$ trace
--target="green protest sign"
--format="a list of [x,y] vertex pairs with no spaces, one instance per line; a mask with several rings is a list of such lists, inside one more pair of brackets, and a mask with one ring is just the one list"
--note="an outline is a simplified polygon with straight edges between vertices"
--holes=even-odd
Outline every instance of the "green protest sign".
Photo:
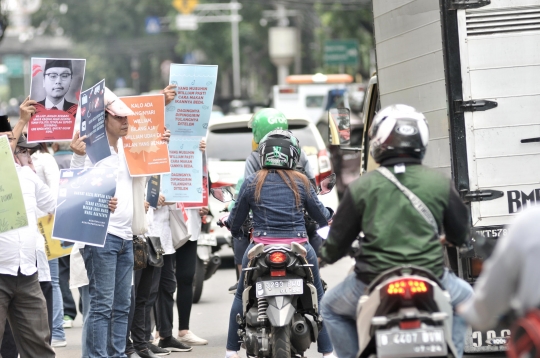
[[21,188],[16,169],[12,153],[7,136],[0,136],[0,173],[3,173],[0,177],[0,233],[23,227],[28,226],[28,221]]

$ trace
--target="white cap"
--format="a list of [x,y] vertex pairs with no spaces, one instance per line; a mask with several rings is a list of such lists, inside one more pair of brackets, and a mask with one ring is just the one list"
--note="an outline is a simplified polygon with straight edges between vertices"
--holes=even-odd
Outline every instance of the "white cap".
[[111,114],[115,116],[121,117],[125,117],[135,115],[135,113],[117,96],[109,89],[105,87],[104,99],[105,105],[105,110]]

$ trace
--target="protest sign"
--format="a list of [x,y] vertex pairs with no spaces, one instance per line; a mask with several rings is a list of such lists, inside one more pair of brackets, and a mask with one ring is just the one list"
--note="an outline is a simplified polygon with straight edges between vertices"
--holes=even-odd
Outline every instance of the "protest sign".
[[73,169],[62,169],[60,175],[60,182],[58,196],[58,203],[55,215],[52,237],[59,240],[84,243],[95,246],[104,246],[110,215],[108,204],[110,200],[114,195],[116,188],[116,168],[97,168]]
[[144,176],[167,173],[170,173],[170,167],[167,143],[160,138],[164,132],[164,112],[165,104],[163,94],[155,95],[124,97],[120,98],[135,114],[135,116],[128,116],[129,127],[127,136],[123,138],[124,151],[129,171],[131,176]]
[[202,167],[202,153],[199,149],[200,138],[182,137],[172,136],[169,145],[169,150],[171,166],[171,173],[162,175],[161,190],[167,202],[201,202],[203,198]]
[[149,203],[150,207],[156,208],[157,209],[159,199],[160,187],[160,179],[161,179],[159,175],[153,175],[148,182],[147,186],[147,190],[146,201]]
[[169,83],[177,86],[177,95],[174,99],[166,108],[165,118],[167,128],[171,131],[171,135],[205,137],[206,135],[212,109],[217,78],[218,66],[191,65],[171,64],[170,73],[170,79]]
[[0,136],[0,225],[0,233],[28,226],[28,220],[21,188],[12,152],[7,136]]
[[185,202],[184,205],[185,208],[198,208],[207,207],[208,205],[208,195],[209,191],[208,184],[208,172],[206,155],[204,153],[202,156],[203,176],[202,180],[203,186],[203,197],[202,202],[193,203],[189,202]]
[[74,244],[72,242],[60,241],[52,238],[52,232],[54,220],[54,216],[47,216],[38,218],[37,223],[39,231],[45,240],[45,250],[47,255],[47,259],[50,260],[65,256],[70,255]]
[[75,126],[75,119],[84,77],[86,60],[80,59],[31,58],[31,65],[32,69],[31,76],[31,89],[30,98],[37,101],[36,112],[32,117],[28,125],[28,142],[42,142],[67,141],[72,139]]
[[111,152],[105,128],[104,94],[105,88],[105,80],[103,80],[81,94],[80,115],[80,136],[88,136],[84,141],[86,144],[86,152],[92,163],[94,164],[110,156]]

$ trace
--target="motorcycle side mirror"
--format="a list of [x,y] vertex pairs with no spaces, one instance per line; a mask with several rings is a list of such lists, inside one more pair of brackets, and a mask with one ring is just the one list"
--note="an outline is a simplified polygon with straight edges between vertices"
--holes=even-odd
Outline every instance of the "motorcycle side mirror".
[[335,173],[332,173],[332,174],[320,182],[319,189],[319,193],[317,194],[322,195],[327,194],[332,191],[332,190],[336,184],[337,178]]
[[329,129],[328,134],[329,138],[328,138],[330,145],[349,146],[350,144],[350,135],[351,131],[350,126],[350,110],[347,108],[331,108],[328,112],[328,121]]
[[210,191],[211,195],[219,201],[226,203],[234,200],[233,198],[233,194],[230,189],[230,188],[226,187],[222,187],[220,188],[214,188],[210,189]]

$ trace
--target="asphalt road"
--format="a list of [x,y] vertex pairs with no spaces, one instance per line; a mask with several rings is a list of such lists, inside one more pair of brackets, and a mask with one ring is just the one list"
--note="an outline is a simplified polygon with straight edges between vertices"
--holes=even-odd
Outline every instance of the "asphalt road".
[[[196,347],[190,353],[173,353],[166,357],[186,357],[197,358],[224,357],[228,325],[228,319],[233,297],[227,290],[237,279],[232,264],[232,257],[225,256],[230,252],[226,251],[222,254],[224,258],[224,268],[220,268],[212,278],[205,282],[201,301],[193,305],[190,325],[190,329],[199,336],[208,340],[209,345]],[[57,358],[81,358],[81,348],[82,318],[79,314],[74,323],[74,328],[65,329],[68,346],[60,348],[56,348]],[[345,259],[333,265],[321,269],[323,278],[331,288],[341,281],[346,275],[350,266],[350,259]],[[316,350],[316,345],[312,345],[312,347],[305,355],[309,358],[322,356]],[[174,330],[178,330],[178,322],[175,318]],[[74,297],[78,300],[78,292],[73,290]],[[240,355],[245,358],[245,351]],[[175,308],[175,317],[177,313]]]
[[[190,329],[199,336],[208,340],[209,345],[196,347],[190,353],[173,353],[166,357],[212,358],[210,357],[221,358],[225,356],[225,349],[228,325],[228,319],[233,296],[226,291],[235,281],[236,277],[232,264],[232,257],[225,256],[230,252],[226,251],[222,253],[225,267],[219,269],[211,279],[205,282],[201,302],[193,305],[190,325]],[[56,348],[57,358],[81,358],[81,348],[82,318],[79,314],[74,323],[74,327],[65,330],[68,343],[67,347]],[[348,272],[352,259],[344,259],[335,264],[321,269],[321,275],[330,288],[341,282]],[[322,357],[316,350],[316,343],[311,348],[306,354],[306,358]],[[495,357],[501,357],[505,355],[475,355],[470,357],[482,358]],[[174,330],[178,329],[177,313],[175,308],[175,319]],[[74,297],[78,300],[78,291],[73,291]],[[245,350],[240,355],[245,358]]]

